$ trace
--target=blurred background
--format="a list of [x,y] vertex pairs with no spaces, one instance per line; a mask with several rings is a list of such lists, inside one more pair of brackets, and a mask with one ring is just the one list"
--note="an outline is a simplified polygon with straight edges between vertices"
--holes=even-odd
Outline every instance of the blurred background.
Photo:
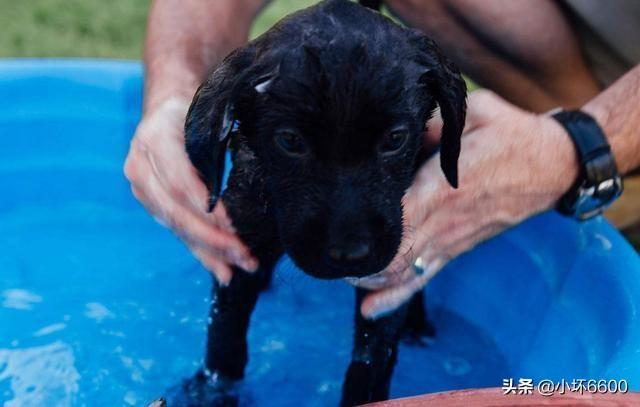
[[[0,26],[2,30],[0,37],[0,57],[89,57],[131,59],[141,59],[142,49],[147,13],[152,0],[28,0],[24,1],[8,0],[0,0]],[[273,0],[257,19],[250,36],[254,37],[265,31],[281,18],[291,12],[314,4],[318,0]]]

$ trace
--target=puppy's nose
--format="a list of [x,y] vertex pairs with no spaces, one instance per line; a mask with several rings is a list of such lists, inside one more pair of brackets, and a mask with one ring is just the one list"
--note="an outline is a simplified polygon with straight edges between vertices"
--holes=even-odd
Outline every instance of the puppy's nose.
[[331,259],[337,262],[353,262],[361,260],[368,256],[370,251],[370,247],[368,243],[362,242],[356,242],[351,244],[339,245],[330,247],[328,253]]

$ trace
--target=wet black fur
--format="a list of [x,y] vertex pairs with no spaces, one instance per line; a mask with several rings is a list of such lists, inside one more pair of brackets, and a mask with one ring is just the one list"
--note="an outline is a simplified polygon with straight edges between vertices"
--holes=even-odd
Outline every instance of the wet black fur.
[[[321,279],[369,275],[383,269],[396,254],[403,233],[401,199],[426,155],[422,143],[426,123],[438,105],[445,120],[440,150],[442,170],[451,184],[457,187],[457,162],[464,119],[466,87],[458,71],[423,33],[401,27],[383,16],[346,0],[328,0],[287,17],[262,36],[228,56],[196,93],[185,126],[188,155],[211,191],[212,206],[219,196],[227,144],[232,154],[233,168],[222,198],[238,234],[260,261],[261,269],[253,276],[236,268],[229,288],[214,284],[206,363],[206,369],[226,383],[241,378],[247,361],[246,334],[249,318],[261,289],[268,283],[274,264],[285,251],[302,270]],[[400,333],[408,311],[408,305],[377,321],[365,321],[356,310],[356,329],[353,359],[346,376],[342,404],[349,405],[386,398]],[[304,137],[310,153],[301,159],[283,154],[274,141],[275,133],[292,130]],[[357,261],[337,264],[327,256],[330,247],[351,247],[364,241],[372,250]],[[378,152],[384,136],[399,126],[405,128],[410,136],[404,148],[390,157]],[[218,388],[202,374],[189,385],[205,384]],[[234,120],[239,122],[239,132],[230,132]],[[358,290],[357,307],[366,292]],[[219,389],[211,392],[225,394]]]

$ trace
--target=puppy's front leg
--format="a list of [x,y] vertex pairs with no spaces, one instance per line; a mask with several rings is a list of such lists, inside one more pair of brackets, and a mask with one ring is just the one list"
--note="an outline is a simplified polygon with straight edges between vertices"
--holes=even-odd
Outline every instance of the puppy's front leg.
[[200,370],[195,376],[185,383],[184,390],[185,401],[180,400],[176,405],[201,406],[237,406],[238,400],[235,383],[243,377],[245,367],[248,361],[248,352],[246,336],[251,315],[257,301],[260,291],[268,285],[275,261],[260,260],[261,268],[257,272],[250,274],[236,267],[233,268],[233,278],[228,286],[222,286],[217,281],[213,283],[204,369]]
[[399,339],[407,316],[408,305],[405,304],[391,314],[375,320],[364,319],[360,312],[360,304],[368,291],[360,288],[356,288],[356,305],[354,343],[351,362],[343,384],[341,406],[353,406],[375,401],[380,401],[388,398],[391,378],[397,358],[397,351]]
[[233,269],[233,277],[229,285],[225,287],[215,281],[212,290],[205,362],[205,367],[210,374],[216,377],[232,380],[242,379],[248,359],[246,336],[250,318],[260,292],[268,283],[272,270],[262,267],[258,272],[251,274],[237,268]]

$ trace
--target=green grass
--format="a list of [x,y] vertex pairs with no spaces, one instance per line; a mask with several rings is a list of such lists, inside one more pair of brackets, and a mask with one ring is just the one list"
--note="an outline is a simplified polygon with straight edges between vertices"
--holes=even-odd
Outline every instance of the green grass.
[[[0,37],[0,57],[90,57],[136,59],[141,58],[146,19],[150,0],[0,0],[0,26],[2,30]],[[314,4],[317,0],[275,0],[261,13],[252,30],[252,37],[263,32],[285,15],[298,9]]]
[[144,0],[0,0],[0,24],[2,31],[0,38],[0,57],[87,57],[140,58],[146,16],[149,2]]
[[308,7],[318,2],[320,0],[273,0],[263,11],[257,19],[251,32],[251,37],[254,38],[268,29],[283,17],[291,12]]

